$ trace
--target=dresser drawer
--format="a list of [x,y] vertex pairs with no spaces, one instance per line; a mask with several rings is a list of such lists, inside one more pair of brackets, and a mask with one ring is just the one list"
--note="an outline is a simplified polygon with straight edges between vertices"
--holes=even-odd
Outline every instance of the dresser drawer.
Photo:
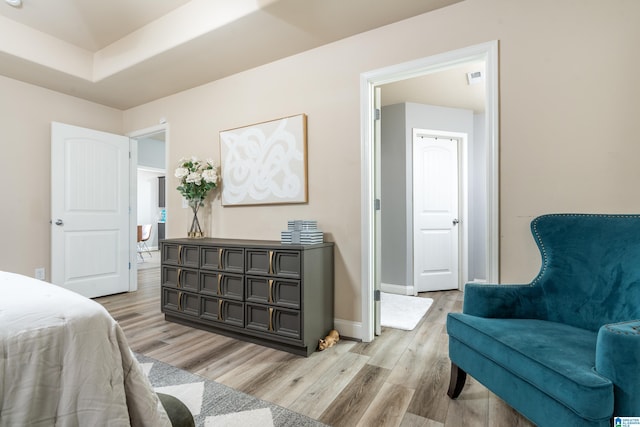
[[284,277],[295,278],[297,279],[301,277],[301,253],[297,251],[254,249],[246,249],[246,273],[258,275],[274,275]]
[[205,320],[210,320],[244,328],[244,303],[236,301],[228,300],[221,298],[202,296],[201,298],[200,317]]
[[164,286],[188,290],[196,292],[199,291],[199,270],[183,268],[182,267],[167,265],[162,265],[161,270],[161,285]]
[[220,296],[231,299],[244,300],[245,290],[244,279],[244,275],[201,270],[200,273],[200,291],[202,294]]
[[246,301],[264,304],[270,304],[295,309],[300,309],[300,300],[301,296],[300,281],[297,280],[275,279],[257,276],[246,276]]
[[252,330],[270,333],[280,336],[295,339],[301,339],[301,316],[300,311],[283,309],[275,307],[246,303],[246,328]]
[[200,267],[204,269],[221,270],[229,272],[244,273],[244,263],[245,257],[243,248],[211,247],[200,247]]
[[185,245],[173,243],[163,243],[161,252],[162,256],[162,263],[194,268],[199,268],[199,256],[200,250],[197,245]]
[[163,312],[170,311],[181,313],[196,317],[199,316],[200,298],[198,295],[172,288],[162,287],[161,307]]

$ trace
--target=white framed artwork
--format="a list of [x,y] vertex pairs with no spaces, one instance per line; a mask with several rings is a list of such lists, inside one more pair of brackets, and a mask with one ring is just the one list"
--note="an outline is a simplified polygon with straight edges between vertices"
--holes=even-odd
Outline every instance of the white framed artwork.
[[304,203],[308,202],[307,169],[307,118],[305,114],[301,114],[233,129],[221,131],[220,136],[222,191],[221,196],[223,206],[296,203]]

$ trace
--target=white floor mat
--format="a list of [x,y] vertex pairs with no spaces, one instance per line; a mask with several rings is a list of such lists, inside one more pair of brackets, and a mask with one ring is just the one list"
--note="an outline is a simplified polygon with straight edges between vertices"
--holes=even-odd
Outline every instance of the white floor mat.
[[381,292],[381,326],[405,330],[411,330],[415,328],[418,323],[426,313],[434,301],[429,298],[425,298],[393,294]]

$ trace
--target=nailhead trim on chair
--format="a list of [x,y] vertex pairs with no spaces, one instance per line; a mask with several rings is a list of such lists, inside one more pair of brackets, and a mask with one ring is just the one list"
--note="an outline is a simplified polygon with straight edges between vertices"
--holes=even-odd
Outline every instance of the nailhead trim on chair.
[[533,220],[531,228],[541,252],[543,260],[541,269],[538,275],[531,283],[531,286],[535,285],[545,273],[548,266],[548,260],[546,250],[538,231],[537,226],[539,220],[548,217],[598,217],[621,218],[640,218],[640,215],[635,215],[631,214],[627,215],[623,214],[588,214],[566,213],[564,214],[548,214],[539,216]]
[[622,322],[611,324],[605,325],[605,327],[609,332],[620,335],[640,335],[640,325],[638,326],[632,326],[631,328],[635,332],[627,331],[623,331],[619,329],[615,328],[615,326],[625,325],[626,324],[632,323],[636,323],[639,321],[637,320],[634,320],[630,321]]

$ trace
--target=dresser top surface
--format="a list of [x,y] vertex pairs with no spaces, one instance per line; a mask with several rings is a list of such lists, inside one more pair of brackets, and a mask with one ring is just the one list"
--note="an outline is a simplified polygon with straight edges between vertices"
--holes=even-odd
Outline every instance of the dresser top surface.
[[327,242],[309,245],[295,244],[286,244],[279,241],[261,240],[239,239],[211,238],[200,238],[196,239],[190,238],[174,238],[172,239],[168,239],[160,240],[160,243],[171,243],[184,245],[205,246],[245,247],[275,248],[282,249],[296,249],[301,250],[325,247],[330,246],[334,246],[334,242]]

